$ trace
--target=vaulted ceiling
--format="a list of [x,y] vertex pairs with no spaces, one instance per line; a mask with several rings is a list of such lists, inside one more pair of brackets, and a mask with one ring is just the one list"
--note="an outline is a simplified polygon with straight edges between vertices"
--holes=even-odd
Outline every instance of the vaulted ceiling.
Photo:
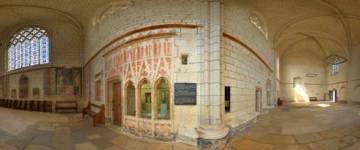
[[[278,51],[280,55],[285,55],[290,52],[295,51],[300,51],[299,48],[293,50],[293,47],[308,47],[322,59],[332,54],[336,54],[348,58],[351,50],[354,45],[360,44],[360,0],[241,0],[245,3],[253,7],[255,11],[263,15],[268,28],[269,40],[273,45],[274,49]],[[62,19],[71,22],[77,28],[82,31],[84,27],[90,23],[96,11],[108,3],[125,0],[25,0],[0,0],[0,33],[5,30],[16,25],[37,20],[43,20]]]
[[87,24],[93,15],[94,11],[110,2],[115,0],[25,0],[0,0],[0,19],[2,20],[0,24],[0,33],[8,28],[19,24],[24,23],[30,22],[36,20],[42,20],[63,19],[71,22],[74,26],[80,30]]
[[324,59],[328,56],[334,54],[348,58],[354,45],[358,45],[360,41],[359,39],[360,33],[360,0],[270,0],[254,0],[249,2],[249,5],[251,5],[264,16],[269,32],[269,38],[275,50],[279,51],[279,55],[283,56],[290,52],[310,50],[316,54],[322,59]]

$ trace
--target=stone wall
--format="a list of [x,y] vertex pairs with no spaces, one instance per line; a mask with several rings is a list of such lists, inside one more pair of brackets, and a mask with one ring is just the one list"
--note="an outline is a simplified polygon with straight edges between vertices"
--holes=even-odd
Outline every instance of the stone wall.
[[348,94],[349,102],[355,102],[359,103],[360,101],[360,61],[359,56],[360,58],[360,52],[359,47],[360,49],[360,44],[356,44],[358,45],[354,45],[350,59],[349,66],[348,83]]
[[340,64],[340,72],[334,75],[331,75],[330,73],[330,69],[331,65],[328,65],[326,69],[328,70],[328,83],[327,91],[325,91],[327,99],[328,99],[328,91],[333,90],[335,89],[337,92],[337,100],[341,102],[347,102],[349,97],[348,96],[348,77],[349,69],[348,71],[349,63],[350,62],[346,62],[342,64]]
[[[206,1],[190,0],[159,0],[155,1],[139,0],[133,0],[133,4],[125,8],[116,8],[113,10],[107,10],[109,11],[114,11],[108,15],[104,16],[99,16],[95,15],[93,19],[104,17],[99,24],[94,25],[91,21],[86,27],[85,36],[85,49],[84,56],[86,62],[105,45],[122,34],[126,32],[146,26],[159,24],[174,23],[179,23],[202,24],[204,23],[206,15],[203,14],[203,11],[206,10]],[[106,8],[111,6],[111,4],[107,5],[109,6],[103,6]]]
[[[152,132],[165,131],[178,134],[178,137],[195,140],[190,143],[196,144],[197,135],[195,128],[199,126],[199,106],[205,98],[202,90],[204,86],[205,81],[200,80],[203,76],[203,70],[201,70],[204,63],[205,45],[207,34],[207,10],[208,2],[195,0],[161,0],[157,1],[135,0],[133,4],[125,9],[116,9],[110,14],[104,17],[101,22],[95,24],[91,23],[86,27],[84,71],[84,98],[95,103],[105,104],[107,124],[112,124],[113,116],[112,111],[112,103],[108,88],[108,84],[111,79],[116,78],[120,79],[123,87],[129,79],[134,82],[136,86],[140,80],[146,77],[153,84],[158,78],[159,73],[164,72],[171,84],[171,93],[173,93],[173,87],[174,83],[197,83],[197,87],[199,91],[197,94],[197,105],[191,106],[181,106],[173,105],[173,98],[171,101],[171,111],[170,130],[165,127],[168,122],[162,124],[156,121],[142,120],[148,125],[140,126],[141,120],[126,116],[122,117],[128,127],[132,127],[136,126],[139,130]],[[165,64],[166,68],[158,70],[146,70],[142,69],[144,66],[149,69],[153,66],[147,61],[143,64],[135,59],[126,60],[131,64],[121,65],[111,64],[116,62],[121,58],[115,56],[126,56],[129,52],[122,47],[125,45],[142,45],[145,40],[162,40],[162,37],[152,37],[158,34],[166,34],[169,33],[174,34],[170,41],[172,49],[171,54]],[[101,81],[102,87],[100,90],[101,96],[101,100],[95,100],[95,95],[96,91],[95,86],[95,81]],[[181,65],[181,55],[188,55],[188,65]],[[108,66],[122,66],[111,69]],[[116,58],[108,60],[104,59],[105,54],[107,58]]]
[[[223,96],[224,94],[224,86],[231,86],[231,108],[230,112],[224,114],[226,123],[232,126],[236,126],[254,118],[257,114],[255,111],[255,98],[256,88],[262,88],[262,104],[263,108],[270,108],[274,103],[276,95],[274,94],[276,90],[275,77],[276,70],[275,63],[275,53],[271,46],[271,42],[267,40],[267,35],[261,32],[255,25],[250,22],[250,16],[255,13],[259,15],[255,10],[255,9],[247,5],[245,1],[229,0],[224,1],[223,16],[223,25],[222,29],[224,33],[229,35],[222,37],[221,66],[222,75],[221,76],[222,84],[221,89]],[[267,102],[267,91],[270,91],[270,102]],[[262,20],[264,24],[263,28],[265,28],[266,24],[265,20]],[[222,102],[224,102],[224,96],[222,98]]]
[[[327,87],[327,82],[328,72],[327,65],[313,53],[309,51],[304,50],[303,52],[295,51],[297,52],[289,52],[282,56],[281,63],[281,77],[280,75],[281,81],[281,94],[280,98],[284,100],[294,101],[297,95],[293,85],[294,83],[294,78],[301,77],[303,81],[305,88],[305,92],[308,96],[306,97],[317,97],[318,100],[324,100],[324,93],[326,93]],[[307,74],[317,74],[314,76],[307,76]],[[303,98],[298,100],[304,100]]]

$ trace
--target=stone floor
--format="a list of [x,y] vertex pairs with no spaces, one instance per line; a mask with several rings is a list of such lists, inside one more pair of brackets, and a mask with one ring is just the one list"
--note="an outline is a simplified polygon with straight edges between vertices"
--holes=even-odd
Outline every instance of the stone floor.
[[317,103],[311,102],[313,103],[301,104],[288,104],[285,106],[278,107],[268,114],[260,116],[254,126],[230,139],[226,149],[251,150],[286,150],[335,150],[339,149],[350,150],[360,150],[360,106],[358,105],[351,106],[343,104]]
[[[360,106],[350,106],[342,104],[331,104],[331,105],[315,103],[309,104],[291,104],[277,108],[265,115],[260,116],[255,124],[245,131],[237,133],[229,139],[228,143],[224,149],[228,150],[232,149],[239,150],[265,150],[269,149],[280,150],[284,149],[295,150],[330,150],[334,149],[355,150],[360,150]],[[81,119],[80,114],[72,115],[65,115],[35,112],[29,112],[0,108],[0,150],[46,150],[50,149],[69,150],[130,150],[166,150],[197,149],[194,147],[179,143],[167,143],[151,140],[131,137],[117,133],[110,129],[103,127],[92,128],[90,119]]]
[[117,133],[110,129],[102,126],[92,127],[92,123],[89,118],[83,119],[81,118],[80,114],[71,114],[65,115],[36,112],[29,112],[4,108],[0,108],[0,150],[79,150],[156,150],[179,150],[196,149],[196,147],[191,146],[179,143],[167,143],[153,140],[136,138]]

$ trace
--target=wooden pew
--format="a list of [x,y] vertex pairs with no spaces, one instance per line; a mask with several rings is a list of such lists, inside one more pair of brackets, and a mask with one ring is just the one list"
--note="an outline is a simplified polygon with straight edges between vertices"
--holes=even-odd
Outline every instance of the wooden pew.
[[52,103],[52,101],[45,101],[45,105],[44,103],[45,107],[45,112],[53,112],[52,106],[53,108]]
[[0,107],[4,107],[5,101],[4,99],[0,99]]
[[[5,107],[13,109],[16,109],[28,111],[35,111],[48,112],[52,112],[52,101],[43,101],[27,100],[5,99],[0,99],[0,107]],[[76,112],[77,110],[77,103],[76,105]],[[72,109],[74,109],[73,107]]]
[[105,108],[104,104],[99,105],[92,103],[89,101],[87,107],[83,109],[82,114],[82,115],[84,119],[85,115],[89,115],[92,118],[93,122],[93,126],[96,126],[97,123],[101,124],[105,124],[105,115],[104,110],[105,112]]
[[77,102],[75,101],[56,101],[55,106],[55,112],[70,112],[72,111],[76,113],[78,110]]
[[317,101],[317,97],[309,97],[309,100],[312,101]]

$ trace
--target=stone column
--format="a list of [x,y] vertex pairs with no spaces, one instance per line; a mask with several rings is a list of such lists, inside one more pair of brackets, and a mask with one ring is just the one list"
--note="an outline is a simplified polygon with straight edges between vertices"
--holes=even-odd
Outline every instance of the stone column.
[[136,125],[135,130],[138,131],[139,129],[139,119],[141,116],[141,109],[140,94],[140,88],[138,84],[135,84],[137,82],[134,82],[135,89],[135,111]]
[[155,94],[156,90],[155,91],[156,84],[155,86],[156,82],[157,81],[153,82],[152,81],[151,88],[152,86],[151,91],[151,112],[152,116],[151,114],[152,131],[152,135],[155,136],[155,122],[157,113],[156,109],[157,111],[156,100],[157,102],[156,97],[156,92]]
[[208,139],[212,140],[224,138],[228,134],[229,130],[223,123],[222,114],[222,109],[223,105],[221,101],[221,71],[220,66],[221,62],[220,58],[221,46],[221,38],[222,34],[221,27],[221,0],[208,0],[207,23],[205,27],[205,33],[202,35],[205,36],[204,56],[203,58],[204,64],[202,68],[203,74],[201,79],[200,90],[201,95],[200,102],[200,126],[197,130],[200,138],[204,139]]

